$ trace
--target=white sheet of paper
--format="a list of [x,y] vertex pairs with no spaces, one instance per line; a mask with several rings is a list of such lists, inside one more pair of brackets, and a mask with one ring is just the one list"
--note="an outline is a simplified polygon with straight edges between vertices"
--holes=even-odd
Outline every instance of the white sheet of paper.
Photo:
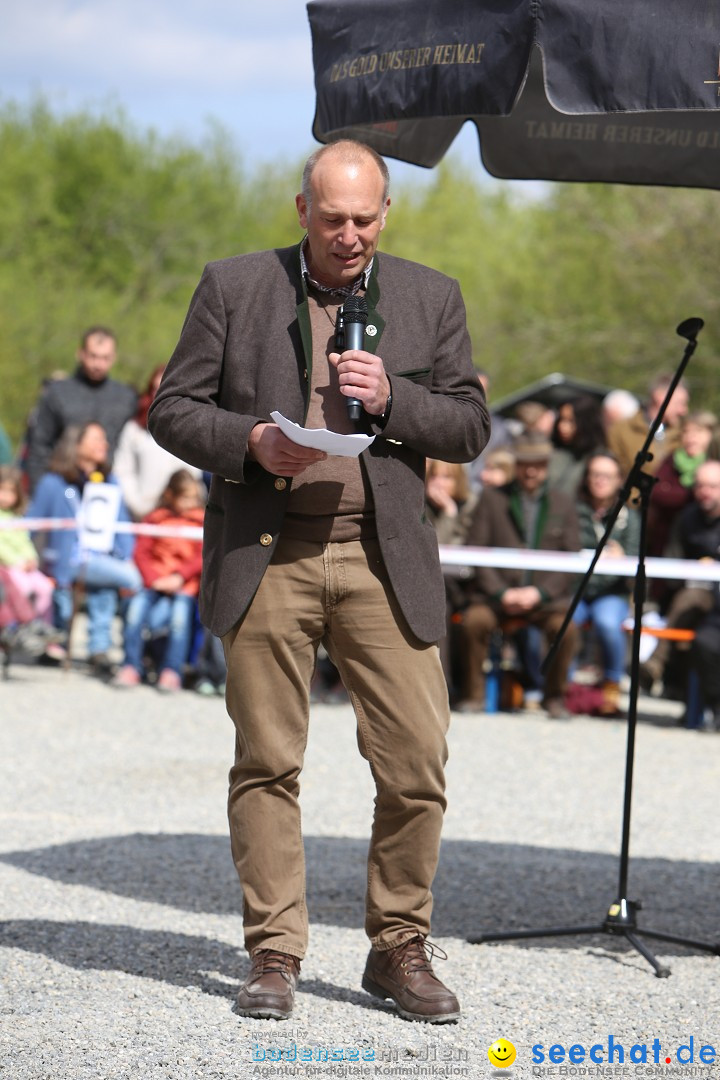
[[289,420],[277,411],[273,411],[270,416],[287,437],[297,444],[323,450],[330,455],[356,457],[374,441],[375,436],[367,436],[363,434],[350,434],[346,435],[333,432],[327,429],[312,429],[304,428]]

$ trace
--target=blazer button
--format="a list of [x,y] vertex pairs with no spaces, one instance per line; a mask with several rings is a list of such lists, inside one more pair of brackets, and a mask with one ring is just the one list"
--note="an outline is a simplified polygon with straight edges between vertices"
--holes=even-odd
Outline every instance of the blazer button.
[[281,477],[277,477],[274,482],[274,486],[276,490],[281,491],[285,490],[287,486],[287,481]]
[[263,533],[260,537],[260,543],[264,546],[268,546],[272,544],[273,539],[271,534],[267,533]]

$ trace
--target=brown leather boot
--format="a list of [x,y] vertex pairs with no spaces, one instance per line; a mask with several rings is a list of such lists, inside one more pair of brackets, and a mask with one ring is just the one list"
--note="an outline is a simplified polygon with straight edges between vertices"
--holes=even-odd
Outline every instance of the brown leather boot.
[[374,996],[382,999],[391,998],[395,1003],[399,1013],[404,1019],[434,1023],[456,1022],[460,1016],[460,1008],[457,998],[434,974],[430,961],[435,956],[447,959],[445,952],[418,935],[385,952],[371,947],[362,981],[362,988]]
[[237,1011],[239,1015],[257,1018],[286,1019],[291,1015],[294,1002],[294,994],[300,971],[300,960],[288,954],[269,949],[259,949],[253,954],[251,971],[241,987],[237,997]]

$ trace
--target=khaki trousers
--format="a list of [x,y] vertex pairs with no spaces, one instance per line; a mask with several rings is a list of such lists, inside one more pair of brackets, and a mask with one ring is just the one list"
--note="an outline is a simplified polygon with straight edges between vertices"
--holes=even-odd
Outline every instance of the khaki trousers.
[[282,538],[245,618],[222,639],[228,667],[226,703],[236,729],[235,763],[231,771],[228,808],[233,857],[243,890],[245,943],[250,954],[262,946],[303,958],[307,947],[308,923],[305,901],[305,870],[298,794],[309,721],[309,687],[321,641],[340,672],[356,713],[359,752],[369,763],[377,791],[368,860],[365,930],[376,948],[387,949],[416,934],[429,934],[432,903],[431,886],[436,870],[444,808],[444,765],[447,759],[448,697],[437,646],[418,641],[408,628],[392,591],[377,542],[313,543]]

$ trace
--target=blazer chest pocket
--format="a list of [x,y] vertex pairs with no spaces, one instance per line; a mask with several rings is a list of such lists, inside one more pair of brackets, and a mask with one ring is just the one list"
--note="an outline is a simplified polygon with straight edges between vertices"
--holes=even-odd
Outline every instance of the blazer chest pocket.
[[416,382],[423,382],[428,380],[432,373],[432,367],[427,367],[423,368],[411,369],[404,371],[392,372],[388,372],[390,376],[404,378]]

